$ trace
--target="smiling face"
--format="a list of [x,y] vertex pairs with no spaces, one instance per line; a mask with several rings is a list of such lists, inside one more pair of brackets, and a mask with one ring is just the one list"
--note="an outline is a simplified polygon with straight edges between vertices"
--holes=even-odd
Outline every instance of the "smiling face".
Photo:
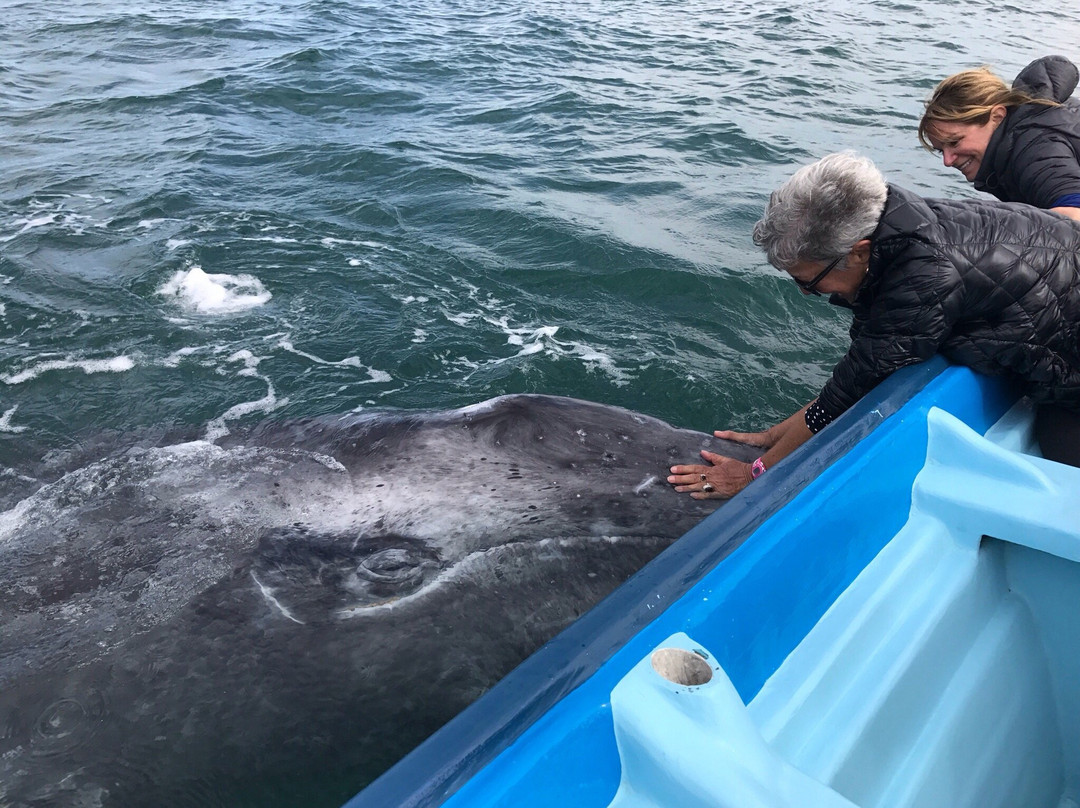
[[998,105],[993,108],[987,121],[982,124],[969,124],[940,121],[933,122],[927,129],[930,142],[934,149],[942,155],[944,166],[958,169],[970,183],[974,180],[981,165],[992,134],[1004,118],[1006,111],[1005,107]]

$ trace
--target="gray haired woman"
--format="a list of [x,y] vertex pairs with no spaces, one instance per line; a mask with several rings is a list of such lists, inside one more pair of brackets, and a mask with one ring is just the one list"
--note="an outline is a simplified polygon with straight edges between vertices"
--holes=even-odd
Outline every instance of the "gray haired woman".
[[719,431],[715,435],[761,447],[764,454],[751,465],[703,451],[706,464],[673,466],[667,481],[696,498],[730,497],[818,432],[895,370],[927,359],[937,353],[985,374],[1010,376],[1022,384],[1026,393],[1040,404],[1036,430],[1045,457],[1080,466],[1080,227],[1070,220],[1024,204],[926,199],[887,182],[869,159],[850,152],[833,154],[802,168],[772,194],[752,237],[773,265],[790,275],[806,295],[830,294],[829,303],[852,309],[851,345],[816,399],[778,425],[759,433]]

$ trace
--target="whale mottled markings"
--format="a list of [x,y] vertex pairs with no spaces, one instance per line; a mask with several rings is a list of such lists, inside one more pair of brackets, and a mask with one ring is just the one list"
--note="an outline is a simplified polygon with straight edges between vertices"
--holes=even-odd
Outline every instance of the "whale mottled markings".
[[264,424],[221,440],[127,447],[56,473],[0,516],[0,807],[339,805],[718,505],[679,496],[664,482],[667,467],[707,447],[748,461],[755,451],[625,410],[571,399],[512,395],[451,412],[357,414]]

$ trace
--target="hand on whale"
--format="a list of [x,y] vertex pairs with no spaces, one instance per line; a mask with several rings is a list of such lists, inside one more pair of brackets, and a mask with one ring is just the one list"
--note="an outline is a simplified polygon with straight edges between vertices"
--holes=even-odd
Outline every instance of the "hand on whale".
[[0,520],[0,807],[339,805],[719,504],[682,499],[663,480],[668,464],[703,448],[747,460],[755,451],[621,409],[547,396],[508,396],[452,412],[353,415],[267,423],[214,444],[203,441],[126,449],[80,464],[21,498]]

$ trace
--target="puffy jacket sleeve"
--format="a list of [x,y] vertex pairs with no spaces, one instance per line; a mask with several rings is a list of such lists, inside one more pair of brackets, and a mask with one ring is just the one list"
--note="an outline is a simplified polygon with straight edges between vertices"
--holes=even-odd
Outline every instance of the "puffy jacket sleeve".
[[870,300],[857,299],[849,349],[834,369],[832,376],[817,400],[831,420],[847,409],[895,370],[931,358],[948,337],[962,308],[962,287],[960,275],[948,260],[923,241],[910,241],[901,251],[890,259],[887,266],[871,270],[871,274],[879,276],[873,289],[865,293]]
[[1015,156],[1011,160],[1017,187],[1023,189],[1024,201],[1037,207],[1046,209],[1053,207],[1056,201],[1067,195],[1080,193],[1080,160],[1073,145],[1065,135],[1050,129],[1030,128],[1020,136],[1013,150]]

